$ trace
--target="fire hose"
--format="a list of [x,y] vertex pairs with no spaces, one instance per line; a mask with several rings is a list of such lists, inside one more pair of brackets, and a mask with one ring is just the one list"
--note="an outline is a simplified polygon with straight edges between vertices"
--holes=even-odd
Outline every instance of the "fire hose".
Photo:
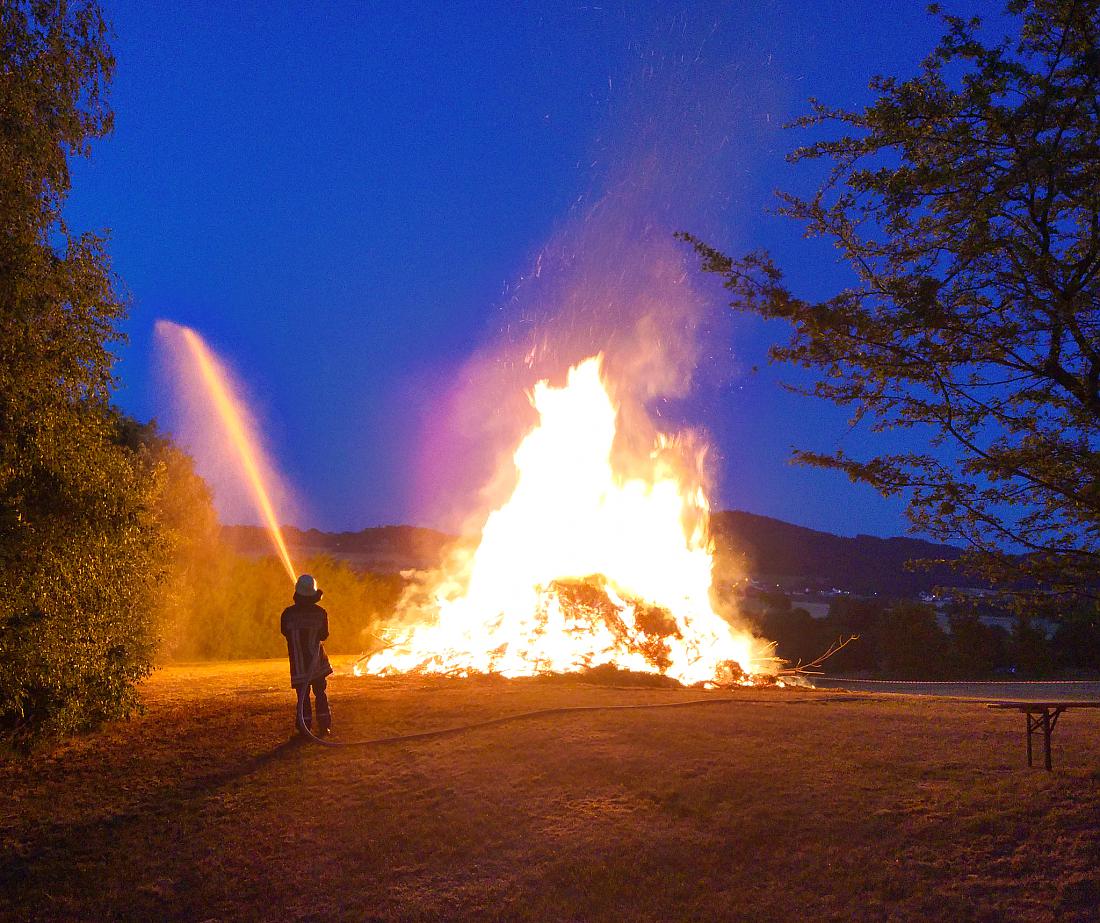
[[[383,745],[440,738],[519,721],[551,716],[596,712],[672,708],[695,706],[738,703],[747,704],[765,704],[774,700],[756,698],[749,699],[739,697],[705,698],[674,702],[571,706],[562,706],[531,710],[450,727],[390,736],[348,741],[335,741],[315,735],[305,721],[305,704],[309,688],[309,682],[299,687],[297,717],[298,728],[309,740],[322,746],[337,748],[379,746]],[[312,677],[320,663],[324,651],[321,646],[309,672]],[[799,698],[798,702],[812,701]],[[796,704],[793,700],[783,704]]]

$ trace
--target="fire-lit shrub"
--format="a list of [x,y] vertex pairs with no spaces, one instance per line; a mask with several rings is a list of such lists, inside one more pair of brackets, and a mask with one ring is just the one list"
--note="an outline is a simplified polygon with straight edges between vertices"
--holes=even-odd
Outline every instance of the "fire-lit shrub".
[[[202,573],[202,578],[181,588],[164,617],[166,639],[162,659],[181,660],[262,658],[285,656],[285,642],[279,632],[279,615],[291,603],[293,589],[280,562],[274,557],[251,558],[222,546],[216,561]],[[325,646],[330,653],[361,653],[370,645],[371,631],[381,618],[391,615],[404,583],[400,577],[357,573],[345,563],[327,557],[297,562],[302,571],[314,574],[324,593],[321,604],[329,611],[330,637]]]
[[69,156],[86,153],[91,141],[110,132],[112,115],[103,95],[114,64],[104,23],[95,3],[59,4],[5,1],[0,22],[0,345],[0,736],[25,740],[46,731],[68,732],[129,711],[135,701],[134,682],[149,671],[153,647],[151,592],[163,561],[152,510],[157,471],[122,443],[119,418],[111,409],[113,345],[122,339],[115,326],[126,312],[101,237],[72,233],[60,219],[70,187]]
[[119,445],[104,440],[103,422],[93,418],[65,428],[67,466],[29,457],[16,480],[19,494],[7,493],[2,502],[14,521],[0,543],[0,694],[0,727],[7,738],[25,740],[43,732],[65,733],[91,726],[102,720],[126,714],[136,703],[134,683],[149,672],[155,647],[152,596],[161,565],[152,510],[152,476],[140,459]]

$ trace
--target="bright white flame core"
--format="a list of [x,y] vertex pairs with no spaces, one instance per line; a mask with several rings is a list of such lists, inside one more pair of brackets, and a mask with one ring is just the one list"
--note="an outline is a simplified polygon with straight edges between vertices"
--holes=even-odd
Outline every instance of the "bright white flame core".
[[[685,488],[668,441],[661,437],[651,453],[647,479],[617,477],[611,462],[618,412],[601,379],[601,358],[597,355],[572,368],[562,389],[540,380],[531,398],[540,420],[515,450],[516,486],[509,500],[487,518],[479,545],[461,576],[441,581],[434,588],[425,621],[404,629],[392,645],[369,659],[362,671],[374,674],[402,672],[492,672],[511,677],[547,672],[570,672],[607,663],[629,670],[660,672],[689,684],[728,676],[731,660],[747,673],[753,672],[753,637],[735,630],[711,605],[712,548],[707,531],[709,507],[701,487]],[[606,594],[604,604],[582,605],[559,582],[597,577],[587,602]],[[653,636],[650,606],[668,611],[659,637]]]

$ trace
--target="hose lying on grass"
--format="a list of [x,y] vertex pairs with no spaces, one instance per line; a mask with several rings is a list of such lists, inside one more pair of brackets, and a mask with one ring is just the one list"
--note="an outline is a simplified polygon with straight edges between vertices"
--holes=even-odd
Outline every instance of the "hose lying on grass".
[[[304,696],[299,696],[298,725],[303,735],[318,744],[328,747],[365,747],[439,738],[518,721],[541,717],[603,711],[655,709],[735,703],[750,704],[766,704],[775,700],[754,698],[750,699],[733,697],[698,699],[676,702],[554,707],[529,711],[445,728],[392,736],[351,741],[336,741],[316,736],[304,722]],[[801,704],[824,701],[828,699],[799,699],[786,701],[782,704]]]
[[[408,734],[354,741],[334,741],[316,736],[305,722],[304,708],[308,689],[308,683],[299,691],[297,722],[300,732],[314,742],[327,747],[348,747],[371,746],[436,738],[527,719],[572,713],[601,711],[650,709],[733,703],[762,704],[770,700],[737,698],[695,699],[681,702],[561,707],[540,709],[452,727]],[[811,675],[828,659],[859,637],[854,635],[835,641],[824,654],[809,664],[799,664],[779,672],[780,676]],[[323,648],[320,648],[308,674],[314,675],[322,655]],[[799,699],[783,704],[795,704],[821,700]]]

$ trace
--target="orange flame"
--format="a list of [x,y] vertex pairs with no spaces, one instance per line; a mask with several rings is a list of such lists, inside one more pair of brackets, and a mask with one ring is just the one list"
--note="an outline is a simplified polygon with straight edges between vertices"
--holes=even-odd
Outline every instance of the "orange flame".
[[547,672],[572,672],[607,663],[629,670],[663,673],[688,684],[740,677],[761,666],[753,656],[758,644],[749,633],[736,630],[714,610],[711,600],[713,549],[708,533],[709,506],[703,491],[686,472],[675,440],[659,436],[644,466],[646,477],[621,477],[613,467],[612,450],[619,412],[602,379],[602,356],[594,356],[570,369],[564,388],[540,380],[530,397],[540,419],[515,450],[516,485],[509,501],[489,515],[475,552],[436,578],[418,612],[408,599],[414,624],[400,629],[391,647],[370,657],[356,672],[496,673],[511,677]]
[[254,442],[250,436],[239,408],[239,399],[231,393],[225,373],[220,369],[217,361],[200,336],[190,328],[160,320],[157,325],[177,331],[181,336],[228,441],[232,447],[258,511],[262,517],[280,560],[293,583],[297,577],[263,477]]

